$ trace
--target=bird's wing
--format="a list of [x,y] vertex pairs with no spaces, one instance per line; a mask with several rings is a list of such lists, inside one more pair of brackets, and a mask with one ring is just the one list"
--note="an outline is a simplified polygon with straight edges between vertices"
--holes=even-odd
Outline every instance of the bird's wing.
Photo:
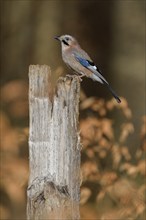
[[74,54],[75,57],[78,62],[83,66],[88,69],[94,74],[95,74],[98,79],[99,77],[99,81],[106,85],[110,91],[117,101],[119,104],[121,101],[120,99],[115,92],[111,87],[104,77],[101,74],[100,69],[99,71],[98,67],[96,67],[93,61],[80,57],[78,54]]
[[93,61],[83,58],[77,54],[75,52],[74,55],[77,61],[83,66],[88,69],[92,72],[104,83],[109,84],[106,80],[101,74],[100,70],[96,66]]

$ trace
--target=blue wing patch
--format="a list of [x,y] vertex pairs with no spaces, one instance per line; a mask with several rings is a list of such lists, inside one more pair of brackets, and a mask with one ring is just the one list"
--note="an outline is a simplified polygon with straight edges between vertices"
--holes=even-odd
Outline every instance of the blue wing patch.
[[83,66],[88,69],[98,77],[100,82],[103,83],[107,83],[108,85],[108,83],[104,77],[103,77],[101,72],[98,67],[97,68],[93,62],[88,60],[81,57],[76,54],[74,54],[75,57],[79,63]]
[[75,56],[78,62],[86,68],[87,68],[91,65],[88,60],[87,60],[76,55],[77,56]]

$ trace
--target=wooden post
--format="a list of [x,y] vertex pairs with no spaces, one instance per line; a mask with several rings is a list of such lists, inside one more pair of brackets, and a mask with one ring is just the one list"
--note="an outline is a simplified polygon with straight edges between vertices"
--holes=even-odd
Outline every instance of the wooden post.
[[31,65],[29,69],[29,100],[30,120],[29,143],[29,155],[30,171],[29,184],[27,192],[27,220],[57,219],[58,220],[65,219],[69,220],[74,219],[79,219],[79,209],[80,187],[80,140],[78,130],[78,118],[79,112],[78,108],[80,87],[79,81],[76,77],[72,79],[67,77],[58,79],[56,93],[51,101],[49,97],[49,93],[51,86],[51,72],[48,66]]

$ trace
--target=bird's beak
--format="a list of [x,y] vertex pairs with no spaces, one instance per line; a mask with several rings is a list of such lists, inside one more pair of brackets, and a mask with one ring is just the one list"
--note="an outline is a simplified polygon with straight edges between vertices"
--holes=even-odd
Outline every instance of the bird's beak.
[[60,36],[56,36],[53,38],[60,41]]

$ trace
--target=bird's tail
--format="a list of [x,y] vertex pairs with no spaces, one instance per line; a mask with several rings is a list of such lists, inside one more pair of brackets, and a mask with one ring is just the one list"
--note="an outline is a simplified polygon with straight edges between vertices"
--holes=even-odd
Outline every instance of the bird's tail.
[[111,93],[118,103],[122,102],[121,101],[117,94],[115,92],[111,87],[104,77],[98,72],[97,71],[93,71],[95,72],[89,77],[91,78],[96,81],[97,81],[107,86],[107,87],[110,91]]
[[111,93],[118,103],[122,102],[121,101],[117,94],[115,92],[108,83],[104,83],[110,91]]

